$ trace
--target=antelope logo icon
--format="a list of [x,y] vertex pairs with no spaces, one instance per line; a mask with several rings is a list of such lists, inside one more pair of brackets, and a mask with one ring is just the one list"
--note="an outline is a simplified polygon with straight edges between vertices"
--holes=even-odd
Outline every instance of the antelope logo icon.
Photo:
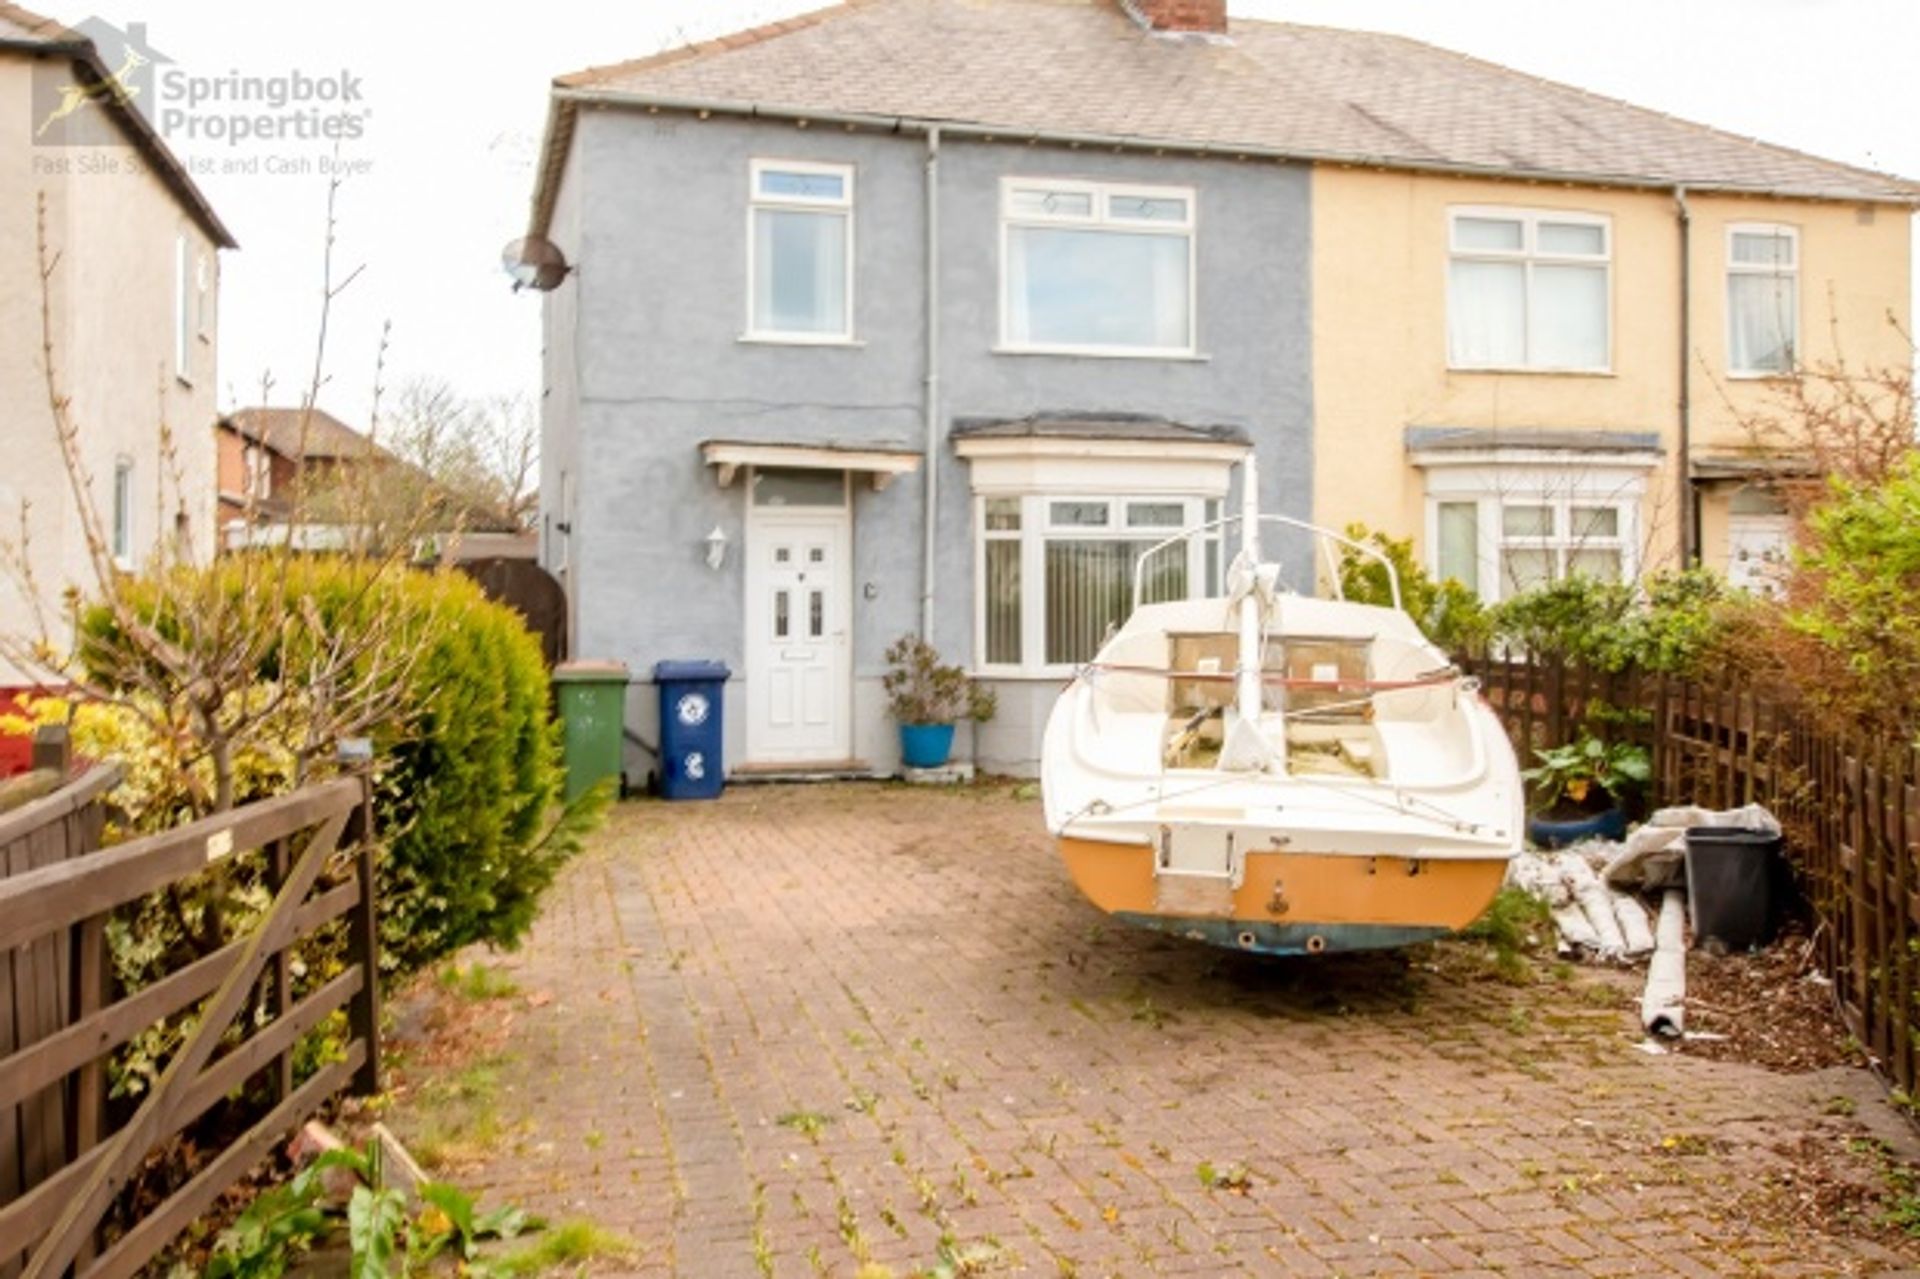
[[94,15],[76,24],[71,31],[89,43],[98,55],[82,59],[44,59],[33,70],[31,110],[28,120],[32,144],[38,147],[98,146],[126,143],[126,135],[112,117],[116,110],[137,111],[152,121],[161,108],[160,68],[173,66],[173,59],[150,44],[146,22],[130,22],[123,27]]
[[96,100],[108,99],[129,105],[140,93],[140,86],[129,83],[129,78],[140,68],[151,64],[149,59],[129,45],[124,48],[123,63],[104,80],[93,84],[69,83],[59,87],[60,101],[47,115],[34,134],[36,138],[43,136],[55,123],[70,116],[87,104]]

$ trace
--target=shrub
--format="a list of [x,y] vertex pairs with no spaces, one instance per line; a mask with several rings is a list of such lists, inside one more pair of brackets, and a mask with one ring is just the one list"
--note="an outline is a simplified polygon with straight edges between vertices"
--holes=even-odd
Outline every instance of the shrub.
[[1844,686],[1818,690],[1850,717],[1911,730],[1920,722],[1920,611],[1913,602],[1920,597],[1920,455],[1909,454],[1881,484],[1833,481],[1830,500],[1810,513],[1807,523],[1808,536],[1796,566],[1795,603],[1788,616],[1793,627],[1835,657],[1845,674]]
[[[1411,539],[1397,539],[1354,523],[1346,528],[1347,537],[1378,549],[1393,565],[1401,590],[1403,608],[1436,646],[1454,656],[1475,656],[1485,651],[1491,636],[1489,613],[1474,593],[1454,577],[1437,581],[1415,558]],[[1387,570],[1379,561],[1342,546],[1339,561],[1339,583],[1345,599],[1385,607],[1393,603]]]
[[[384,963],[410,971],[476,940],[511,946],[531,922],[539,896],[574,843],[578,823],[546,829],[561,777],[558,736],[548,714],[548,682],[538,645],[511,611],[490,601],[465,576],[388,568],[379,572],[351,559],[293,560],[266,574],[244,572],[232,559],[194,572],[212,577],[213,593],[262,592],[264,606],[233,609],[234,617],[313,618],[314,626],[285,626],[262,653],[248,696],[270,697],[288,683],[285,754],[300,767],[250,767],[236,799],[255,798],[331,770],[330,755],[300,740],[301,672],[317,667],[306,650],[320,636],[352,635],[375,627],[404,651],[390,708],[374,726],[376,817],[385,847],[379,868]],[[159,829],[206,807],[194,788],[192,725],[184,722],[169,748],[179,761],[177,793],[163,793],[138,820],[144,829]],[[157,631],[191,634],[167,616],[167,601],[197,596],[158,579],[133,582],[125,588]],[[113,621],[105,609],[83,615],[81,657],[111,649]],[[369,668],[388,655],[369,650],[364,661]]]
[[997,709],[994,692],[971,680],[960,666],[940,664],[939,655],[929,643],[910,633],[891,643],[884,656],[890,665],[882,681],[894,718],[903,725],[949,724],[963,718],[979,721],[990,719]]
[[1506,600],[1492,609],[1492,628],[1498,641],[1516,650],[1540,657],[1555,657],[1613,672],[1632,668],[1681,674],[1691,673],[1707,662],[1725,637],[1737,608],[1735,597],[1718,574],[1701,568],[1656,573],[1639,584],[1607,582],[1576,574]]

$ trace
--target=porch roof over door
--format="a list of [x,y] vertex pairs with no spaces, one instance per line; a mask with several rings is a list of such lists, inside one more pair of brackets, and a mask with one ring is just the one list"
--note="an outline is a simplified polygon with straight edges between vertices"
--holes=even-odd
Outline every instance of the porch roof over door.
[[921,460],[920,452],[901,448],[848,447],[831,444],[799,444],[707,439],[701,443],[702,461],[717,468],[716,478],[721,487],[730,486],[741,467],[751,466],[854,471],[869,475],[874,490],[884,490],[894,477],[918,470]]

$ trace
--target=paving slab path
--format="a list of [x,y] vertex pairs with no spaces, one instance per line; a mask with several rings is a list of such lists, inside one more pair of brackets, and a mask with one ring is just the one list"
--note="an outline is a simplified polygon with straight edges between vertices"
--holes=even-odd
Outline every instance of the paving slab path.
[[[717,803],[626,803],[557,884],[524,950],[498,959],[523,993],[491,1054],[505,1127],[455,1179],[557,1218],[587,1216],[640,1242],[636,1257],[598,1270],[697,1278],[917,1275],[946,1255],[956,1273],[1049,1275],[1809,1275],[1920,1272],[1920,1247],[1887,1230],[1830,1220],[1835,1184],[1871,1184],[1884,1157],[1864,1123],[1897,1144],[1903,1137],[1871,1077],[1853,1069],[1799,1076],[1638,1050],[1628,978],[1558,972],[1521,987],[1494,979],[1464,943],[1382,955],[1276,960],[1219,951],[1113,925],[1079,896],[1054,858],[1036,803],[1003,786],[954,790],[836,785],[735,788]],[[403,1096],[392,1119],[404,1134],[429,1121]]]

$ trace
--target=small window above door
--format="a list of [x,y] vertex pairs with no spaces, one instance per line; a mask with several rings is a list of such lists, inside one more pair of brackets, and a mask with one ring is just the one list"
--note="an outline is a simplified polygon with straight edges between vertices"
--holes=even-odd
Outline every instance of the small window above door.
[[847,506],[846,471],[803,468],[755,468],[751,480],[752,504],[758,508],[791,508],[838,509]]

